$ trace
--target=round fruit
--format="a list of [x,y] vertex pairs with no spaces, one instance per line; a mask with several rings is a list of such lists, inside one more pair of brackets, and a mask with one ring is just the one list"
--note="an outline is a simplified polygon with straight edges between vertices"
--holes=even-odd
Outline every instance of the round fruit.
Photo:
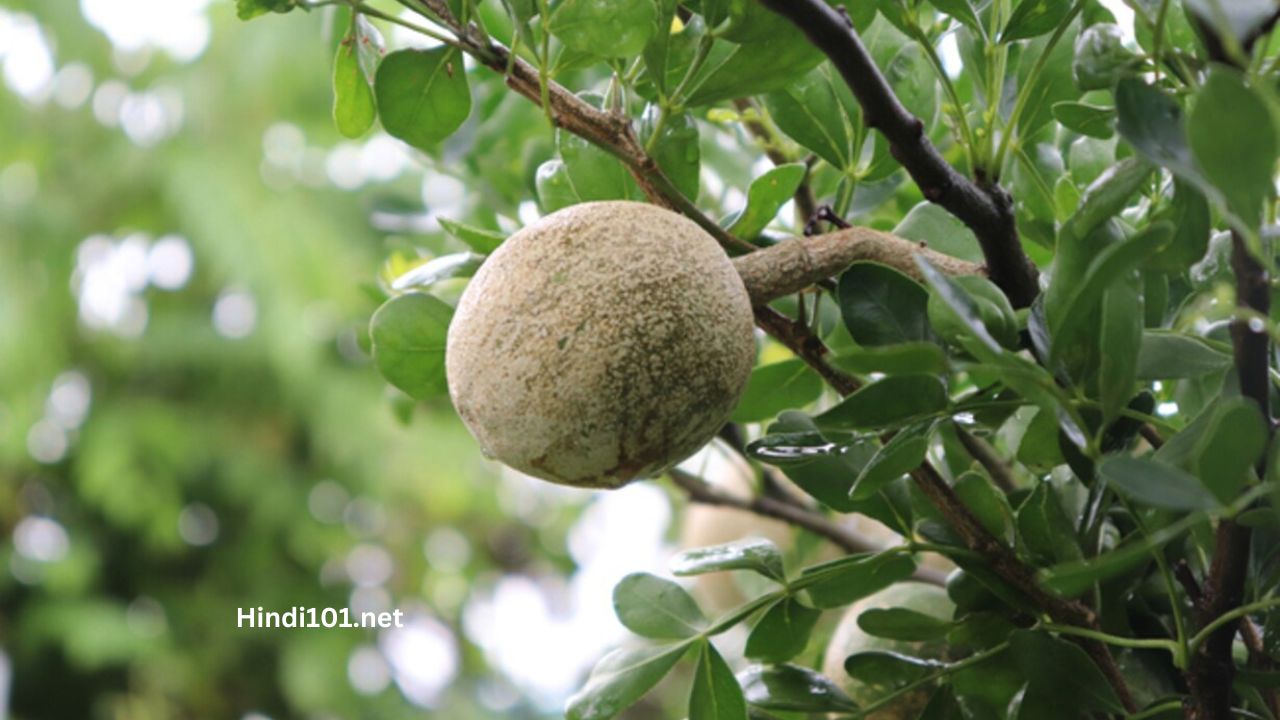
[[[862,599],[850,606],[841,620],[828,646],[824,659],[823,672],[861,705],[868,705],[889,693],[893,689],[874,686],[849,676],[844,667],[846,657],[860,652],[873,651],[889,652],[929,659],[945,659],[946,645],[942,642],[922,643],[890,640],[869,635],[858,624],[858,618],[864,611],[876,608],[905,608],[946,620],[952,619],[955,609],[945,590],[936,586],[915,582],[902,582]],[[918,690],[904,694],[891,703],[865,716],[865,720],[915,720],[923,711],[933,691],[933,687],[923,687]]]
[[749,376],[755,356],[752,305],[739,274],[713,238],[687,218],[652,205],[628,202],[598,202],[576,205],[551,214],[513,235],[488,258],[462,296],[447,335],[446,370],[450,394],[460,415],[487,455],[530,475],[576,487],[615,488],[637,478],[658,474],[703,446],[727,420]]

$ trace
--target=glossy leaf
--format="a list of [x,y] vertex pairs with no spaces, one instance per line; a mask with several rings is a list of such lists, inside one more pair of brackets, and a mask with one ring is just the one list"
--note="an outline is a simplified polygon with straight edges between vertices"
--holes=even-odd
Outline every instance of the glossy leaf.
[[893,234],[901,238],[927,244],[930,249],[958,258],[975,262],[983,262],[981,248],[973,232],[953,215],[937,204],[925,200],[912,207],[893,230]]
[[777,215],[782,206],[790,200],[805,177],[807,170],[803,164],[795,163],[775,167],[753,180],[748,190],[746,206],[727,229],[733,235],[744,238],[752,238],[760,234]]
[[387,55],[379,66],[375,81],[375,89],[378,111],[384,128],[390,134],[424,151],[432,151],[436,145],[457,130],[468,117],[471,107],[471,95],[462,58],[458,51],[446,46],[427,50],[409,49],[396,51]]
[[1252,227],[1259,221],[1266,198],[1274,191],[1272,176],[1280,149],[1274,119],[1267,105],[1255,91],[1246,86],[1239,73],[1226,67],[1215,66],[1196,96],[1196,103],[1188,120],[1188,134],[1193,154],[1205,176],[1224,196],[1227,204],[1247,226]]
[[562,0],[552,13],[547,26],[549,31],[573,51],[609,58],[635,56],[641,52],[657,29],[658,9],[654,0]]
[[1225,504],[1234,501],[1246,484],[1250,471],[1266,449],[1269,435],[1266,424],[1256,404],[1249,399],[1237,397],[1223,400],[1215,410],[1199,446],[1198,474],[1204,485],[1220,501]]
[[874,347],[861,347],[843,351],[830,360],[834,366],[859,375],[872,373],[897,374],[911,374],[918,373],[941,374],[947,370],[947,358],[945,352],[939,345],[933,342],[906,342],[897,344]]
[[1182,107],[1173,98],[1137,79],[1121,80],[1115,91],[1117,114],[1117,130],[1135,149],[1150,161],[1165,167],[1202,188],[1208,186],[1193,157],[1188,140]]
[[756,623],[748,637],[744,653],[746,657],[764,662],[775,663],[784,662],[799,655],[806,647],[813,629],[821,615],[821,611],[805,606],[789,595],[771,606]]
[[1114,488],[1133,499],[1151,506],[1184,511],[1215,508],[1220,504],[1199,479],[1177,468],[1153,459],[1120,456],[1106,459],[1099,467],[1099,473]]
[[1018,510],[1016,518],[1019,535],[1027,549],[1035,556],[1051,563],[1060,563],[1081,560],[1083,556],[1075,530],[1050,482],[1039,482]]
[[968,27],[981,33],[983,27],[982,23],[970,0],[930,0],[930,4],[940,11],[948,15]]
[[366,40],[358,28],[360,16],[353,13],[350,30],[339,44],[335,54],[333,80],[334,103],[332,112],[335,124],[341,134],[349,138],[361,137],[373,125],[376,115],[372,78],[366,75],[361,65],[360,44]]
[[911,557],[896,551],[867,556],[851,556],[805,569],[801,576],[814,607],[823,609],[843,606],[874,593],[911,576],[917,564]]
[[872,636],[894,640],[912,642],[935,641],[944,638],[955,625],[952,621],[905,608],[872,608],[862,612],[857,621],[859,627],[865,632]]
[[1100,365],[1098,376],[1099,396],[1105,423],[1113,420],[1134,395],[1137,379],[1137,366],[1144,326],[1143,299],[1140,278],[1132,276],[1123,278],[1106,289],[1102,298],[1099,343]]
[[432,296],[420,293],[408,293],[389,300],[372,317],[370,327],[373,357],[379,371],[387,381],[415,399],[421,400],[444,393],[446,389],[444,362],[447,332],[453,309],[442,301]]
[[1207,340],[1178,333],[1165,331],[1148,331],[1143,334],[1137,372],[1139,379],[1147,380],[1195,378],[1214,373],[1222,372],[1231,367],[1233,360],[1227,348],[1219,347]]
[[1022,0],[1013,11],[1000,36],[1000,42],[1005,43],[1034,37],[1052,32],[1067,15],[1071,8],[1071,3],[1058,0]]
[[416,266],[396,278],[392,284],[392,289],[398,291],[427,287],[442,280],[458,277],[472,277],[485,258],[469,251],[438,257]]
[[860,346],[880,346],[933,339],[926,311],[928,293],[920,284],[893,268],[878,263],[859,262],[848,268],[840,277],[837,293],[842,318],[850,334]]
[[[768,436],[777,435],[791,436],[782,445],[773,447],[764,460],[780,466],[787,477],[804,491],[828,507],[839,512],[853,512],[857,506],[848,497],[850,484],[874,451],[863,449],[858,443],[837,445],[819,431],[812,418],[798,412],[783,412],[777,421],[768,427]],[[806,438],[804,442],[797,441]]]
[[1054,117],[1064,126],[1071,130],[1094,138],[1107,139],[1113,136],[1115,132],[1116,111],[1112,108],[1103,107],[1080,102],[1057,102],[1053,107]]
[[767,94],[763,99],[771,118],[785,134],[836,168],[850,169],[856,161],[853,132],[860,120],[860,111],[855,102],[843,102],[847,92],[841,89],[842,80],[828,65],[823,64],[779,90]]
[[920,680],[945,668],[947,663],[936,660],[916,657],[891,651],[863,651],[848,656],[843,663],[845,671],[850,677],[868,685],[889,689],[895,689]]
[[740,423],[757,422],[774,418],[784,410],[803,407],[819,398],[824,388],[821,378],[803,361],[795,358],[755,368],[731,417],[731,421]]
[[701,647],[690,698],[688,720],[747,720],[747,705],[743,691],[729,666],[711,643],[704,640]]
[[787,22],[777,24],[775,33],[750,45],[726,45],[720,53],[714,52],[703,70],[694,81],[686,104],[692,108],[730,99],[765,93],[782,88],[820,63],[824,57],[798,30]]
[[633,704],[664,678],[689,647],[692,641],[685,641],[675,644],[618,649],[608,654],[594,668],[585,686],[567,702],[565,720],[609,720]]
[[[647,144],[652,143],[651,157],[657,162],[658,166],[684,196],[695,201],[698,196],[700,180],[700,162],[699,131],[690,113],[670,113],[660,128],[656,128],[657,122],[656,111],[652,108],[643,117],[640,128],[641,141]],[[658,134],[657,139],[653,138],[655,127]]]
[[677,583],[646,573],[633,573],[623,578],[615,587],[613,593],[613,603],[616,614],[625,627],[640,636],[657,639],[681,639],[695,636],[706,627],[706,619],[691,596]]
[[813,420],[820,428],[843,429],[883,429],[941,412],[947,407],[949,400],[945,386],[937,376],[916,374],[891,376],[865,386]]
[[819,713],[856,711],[859,707],[830,680],[815,671],[794,665],[787,664],[763,667],[753,666],[744,671],[739,678],[747,699],[752,705],[768,710],[788,712]]
[[476,252],[482,255],[490,254],[500,246],[506,239],[505,235],[496,231],[475,227],[440,216],[438,220],[442,228],[451,235],[469,246]]
[[1071,714],[1089,710],[1120,714],[1124,709],[1111,686],[1096,665],[1080,647],[1072,643],[1054,638],[1043,632],[1019,630],[1010,637],[1010,650],[1019,667],[1028,679],[1031,687],[1052,703],[1070,709]]
[[762,538],[748,538],[743,540],[721,545],[684,551],[671,560],[671,571],[679,577],[731,570],[749,570],[779,582],[785,582],[785,572],[781,553],[773,543]]
[[930,436],[935,425],[932,421],[907,427],[897,433],[879,449],[858,475],[850,492],[850,497],[856,501],[869,499],[884,488],[888,484],[918,467],[923,463],[928,449]]

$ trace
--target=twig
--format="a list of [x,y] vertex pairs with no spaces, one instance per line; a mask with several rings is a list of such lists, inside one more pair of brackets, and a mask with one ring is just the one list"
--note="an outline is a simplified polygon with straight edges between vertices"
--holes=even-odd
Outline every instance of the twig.
[[[709,505],[733,508],[780,520],[812,532],[830,541],[848,553],[864,553],[881,551],[885,548],[818,513],[766,496],[759,496],[749,499],[726,492],[685,471],[673,468],[669,473],[674,483],[684,491],[692,501]],[[945,585],[945,575],[931,568],[919,567],[915,575],[916,579],[936,585]]]
[[974,435],[964,428],[957,425],[955,429],[959,440],[972,457],[986,470],[995,483],[1004,493],[1009,494],[1017,490],[1018,484],[1010,466],[999,455],[992,446],[983,439]]
[[975,234],[982,248],[992,280],[1004,291],[1015,306],[1028,307],[1038,293],[1038,272],[1022,249],[1014,218],[1012,198],[997,184],[978,184],[961,174],[946,161],[925,134],[923,123],[904,107],[846,19],[822,0],[760,0],[763,4],[791,21],[805,33],[813,44],[827,55],[850,87],[862,107],[866,124],[882,133],[889,142],[891,151],[917,184],[927,199],[942,206],[967,225]]
[[785,346],[812,368],[833,388],[842,395],[848,395],[856,391],[861,385],[857,379],[832,366],[828,360],[830,350],[809,329],[804,323],[792,320],[766,305],[759,305],[754,308],[756,324]]
[[[1242,605],[1250,554],[1251,529],[1228,519],[1222,519],[1216,531],[1216,543],[1198,613],[1202,627]],[[1193,704],[1187,716],[1195,720],[1226,720],[1231,716],[1232,684],[1235,673],[1231,647],[1239,625],[1231,622],[1211,633],[1192,658],[1188,681]],[[1239,378],[1241,395],[1254,401],[1271,429],[1269,399],[1269,368],[1270,342],[1267,333],[1253,331],[1246,319],[1232,321],[1231,330],[1236,370]],[[1249,251],[1239,232],[1232,232],[1232,265],[1236,278],[1237,306],[1266,317],[1270,310],[1269,280],[1265,270]],[[1257,471],[1260,477],[1266,477],[1266,456],[1258,461]]]

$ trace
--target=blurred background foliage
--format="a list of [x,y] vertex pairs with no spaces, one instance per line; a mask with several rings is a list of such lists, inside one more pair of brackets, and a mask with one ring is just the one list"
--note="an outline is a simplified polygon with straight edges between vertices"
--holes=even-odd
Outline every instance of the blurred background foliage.
[[[441,213],[497,229],[495,209],[514,219],[532,187],[532,169],[551,155],[551,134],[535,108],[503,93],[497,80],[476,87],[479,118],[441,155],[440,167],[379,132],[359,142],[342,141],[330,122],[330,66],[334,44],[329,13],[240,23],[231,2],[203,0],[0,1],[0,540],[0,718],[398,718],[438,711],[449,718],[554,717],[592,663],[621,637],[608,594],[625,571],[661,568],[671,511],[664,493],[649,485],[587,503],[591,496],[503,475],[482,458],[445,401],[415,408],[387,391],[367,357],[366,320],[381,298],[374,281],[384,260],[463,248],[438,232]],[[237,630],[237,607],[287,608],[294,605],[406,611],[406,627],[396,630]],[[634,716],[661,716],[659,697]]]

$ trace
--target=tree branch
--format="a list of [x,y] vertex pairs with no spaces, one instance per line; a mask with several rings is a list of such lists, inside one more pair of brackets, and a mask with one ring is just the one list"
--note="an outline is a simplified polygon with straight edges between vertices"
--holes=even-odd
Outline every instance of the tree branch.
[[861,387],[861,383],[855,378],[832,366],[828,360],[831,351],[809,329],[803,322],[793,320],[765,305],[757,305],[754,309],[756,324],[789,349],[813,369],[833,388],[843,396],[849,395]]
[[985,267],[928,249],[924,244],[902,239],[890,234],[862,227],[854,227],[811,237],[786,240],[764,249],[734,259],[735,266],[742,277],[754,304],[761,305],[778,298],[794,293],[840,273],[855,261],[875,261],[894,268],[918,280],[923,279],[914,257],[923,254],[936,268],[949,275],[985,275]]
[[[733,508],[780,520],[801,528],[827,539],[848,553],[865,553],[883,551],[884,547],[867,539],[821,514],[766,496],[759,496],[748,499],[724,491],[687,472],[673,468],[669,473],[674,483],[684,491],[692,501],[708,505]],[[945,585],[945,575],[937,570],[921,566],[915,573],[915,579],[941,586]]]
[[[1216,543],[1198,612],[1202,627],[1242,604],[1250,553],[1250,529],[1230,519],[1222,519],[1216,531]],[[1192,695],[1192,706],[1187,716],[1192,720],[1226,720],[1231,717],[1232,683],[1235,673],[1231,650],[1239,625],[1231,622],[1212,633],[1192,659],[1188,682]],[[1242,396],[1254,400],[1271,430],[1269,374],[1270,340],[1266,333],[1253,330],[1246,319],[1233,320],[1231,327],[1235,364]],[[1232,265],[1236,278],[1237,307],[1265,317],[1270,313],[1269,279],[1265,269],[1250,253],[1240,233],[1232,232]],[[1266,455],[1257,462],[1258,477],[1266,477]]]
[[845,17],[821,0],[760,0],[764,5],[788,19],[806,34],[812,43],[826,54],[850,87],[862,107],[866,124],[882,133],[889,142],[891,151],[917,184],[927,199],[942,206],[967,225],[975,234],[982,248],[992,280],[1005,292],[1016,307],[1028,307],[1039,292],[1037,270],[1022,249],[1014,217],[1012,198],[997,184],[979,185],[960,173],[944,159],[925,134],[923,123],[904,107]]

